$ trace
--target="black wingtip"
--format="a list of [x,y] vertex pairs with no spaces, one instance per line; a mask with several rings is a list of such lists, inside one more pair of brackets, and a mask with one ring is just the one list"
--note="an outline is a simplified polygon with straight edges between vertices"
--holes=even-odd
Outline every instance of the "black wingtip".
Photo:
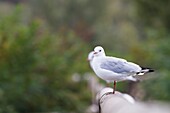
[[154,72],[155,70],[151,68],[148,68],[142,67],[142,70],[149,69],[148,73],[149,72]]
[[149,69],[148,73],[149,72],[154,72],[156,70],[152,69]]

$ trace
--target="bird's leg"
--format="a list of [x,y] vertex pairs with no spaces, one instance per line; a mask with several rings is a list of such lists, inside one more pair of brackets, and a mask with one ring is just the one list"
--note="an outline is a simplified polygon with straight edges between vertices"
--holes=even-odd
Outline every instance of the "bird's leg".
[[116,88],[116,81],[114,81],[113,93],[114,95]]

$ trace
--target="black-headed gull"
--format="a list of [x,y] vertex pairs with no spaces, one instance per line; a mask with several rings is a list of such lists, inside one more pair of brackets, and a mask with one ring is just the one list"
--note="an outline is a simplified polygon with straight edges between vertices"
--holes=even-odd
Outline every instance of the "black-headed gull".
[[[90,51],[92,52],[89,52],[87,60],[88,60],[91,68],[93,69],[93,65],[92,64],[94,56],[94,51]],[[133,76],[129,76],[125,78],[128,80],[134,81],[138,81],[136,77],[135,79]]]
[[113,94],[115,92],[116,84],[117,81],[131,80],[135,81],[135,80],[134,76],[138,75],[142,75],[149,72],[153,72],[155,70],[148,68],[143,68],[136,64],[131,62],[129,62],[124,59],[114,57],[106,56],[105,53],[104,49],[100,46],[94,47],[93,58],[91,62],[92,69],[93,69],[97,76],[106,81],[107,83],[114,82]]
[[[88,60],[91,68],[93,69],[93,65],[92,64],[94,56],[94,51],[91,51],[88,55],[87,61]],[[138,81],[138,79],[133,77],[134,76],[129,76],[125,79],[133,81]]]

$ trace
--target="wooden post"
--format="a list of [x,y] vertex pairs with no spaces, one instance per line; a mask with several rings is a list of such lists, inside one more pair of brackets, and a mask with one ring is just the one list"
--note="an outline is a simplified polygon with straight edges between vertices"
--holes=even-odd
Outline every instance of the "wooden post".
[[98,93],[96,99],[97,97],[98,104],[100,109],[100,113],[170,113],[170,109],[168,105],[167,104],[153,103],[147,103],[135,102],[133,98],[130,95],[121,93],[117,91],[116,90],[115,94],[112,94],[113,90],[112,88],[107,87],[103,89]]

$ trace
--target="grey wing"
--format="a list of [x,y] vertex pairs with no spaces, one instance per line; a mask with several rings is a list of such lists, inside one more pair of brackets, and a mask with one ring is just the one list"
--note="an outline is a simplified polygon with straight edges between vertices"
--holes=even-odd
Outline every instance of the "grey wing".
[[140,71],[141,69],[139,65],[138,67],[138,65],[131,62],[126,62],[128,61],[121,59],[123,60],[119,59],[110,59],[112,58],[108,59],[105,61],[101,63],[100,67],[103,69],[105,69],[111,71],[115,73],[122,73],[120,74],[129,73],[135,73]]

